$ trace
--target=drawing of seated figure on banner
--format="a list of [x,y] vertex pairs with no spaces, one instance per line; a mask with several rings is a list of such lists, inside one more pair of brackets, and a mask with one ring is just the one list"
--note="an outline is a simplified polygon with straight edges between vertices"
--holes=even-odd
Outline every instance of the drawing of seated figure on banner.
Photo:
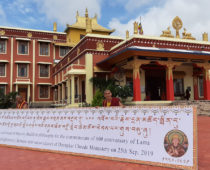
[[173,130],[169,132],[168,132],[165,138],[164,144],[166,152],[171,156],[174,157],[179,157],[183,156],[186,152],[188,147],[188,141],[186,135],[181,131],[177,130]]

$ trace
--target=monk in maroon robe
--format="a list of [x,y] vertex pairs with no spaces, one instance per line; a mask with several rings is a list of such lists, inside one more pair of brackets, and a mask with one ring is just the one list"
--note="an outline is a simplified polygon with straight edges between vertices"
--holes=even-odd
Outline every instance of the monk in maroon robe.
[[105,90],[104,93],[105,100],[103,102],[102,106],[105,107],[120,106],[124,107],[125,106],[121,103],[119,98],[113,97],[112,98],[112,94],[110,90]]

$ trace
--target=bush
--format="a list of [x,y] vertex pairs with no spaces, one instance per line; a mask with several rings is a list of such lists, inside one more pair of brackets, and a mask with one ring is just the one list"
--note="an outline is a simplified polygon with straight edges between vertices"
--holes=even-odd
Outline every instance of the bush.
[[97,90],[93,98],[92,105],[91,103],[92,107],[98,106],[102,106],[103,100],[104,99],[103,94],[100,90]]
[[126,85],[124,86],[118,86],[118,91],[117,89],[118,95],[118,96],[124,100],[128,97],[131,96],[132,96],[132,90],[130,86]]
[[115,85],[115,80],[113,79],[106,80],[105,78],[98,77],[94,77],[90,79],[90,82],[92,82],[94,86],[100,90],[102,92],[108,88],[106,87],[113,86]]
[[16,106],[16,98],[17,92],[13,92],[9,93],[6,95],[0,91],[0,109],[2,109],[15,108]]

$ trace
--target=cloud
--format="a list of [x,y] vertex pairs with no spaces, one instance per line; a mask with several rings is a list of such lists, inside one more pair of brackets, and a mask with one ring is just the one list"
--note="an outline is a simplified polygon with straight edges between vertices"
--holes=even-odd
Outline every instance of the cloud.
[[155,0],[128,0],[125,4],[125,9],[129,12],[133,12],[133,11],[138,9],[144,6],[149,4],[153,1]]
[[[15,1],[11,2],[13,3],[8,3],[8,4],[4,6],[7,6],[10,11],[14,11],[14,13],[24,14],[28,14],[28,13],[33,11],[31,2],[26,0],[17,0]],[[15,8],[15,12],[14,10]]]
[[[135,21],[139,21],[139,17],[142,16],[142,23],[145,35],[150,35],[159,36],[162,32],[162,30],[166,30],[167,27],[170,26],[172,31],[173,30],[172,25],[172,21],[175,16],[178,16],[182,19],[183,23],[183,27],[181,31],[180,29],[180,35],[182,31],[183,33],[183,28],[187,28],[187,32],[193,33],[191,34],[198,39],[201,39],[203,31],[204,32],[208,32],[209,29],[210,31],[210,19],[209,21],[210,12],[208,8],[210,5],[210,1],[206,0],[199,1],[195,0],[172,0],[168,1],[164,1],[166,2],[161,6],[151,6],[149,10],[143,14],[139,12],[136,17],[131,19],[126,23],[122,23],[119,19],[115,18],[114,18],[109,22],[109,26],[110,28],[114,28],[117,30],[115,34],[120,36],[124,35],[125,37],[125,32],[127,29],[131,32],[133,33],[133,22]],[[173,31],[174,36],[175,32]]]
[[1,19],[5,19],[6,17],[6,16],[1,4],[0,5],[0,15]]
[[85,12],[85,9],[88,8],[89,14],[89,16],[94,16],[95,13],[97,13],[100,19],[101,11],[100,4],[102,0],[76,0],[78,1],[72,0],[34,0],[34,1],[38,6],[39,12],[40,12],[46,15],[46,20],[51,22],[56,21],[63,26],[65,26],[68,22],[68,24],[72,24],[75,23],[76,19],[75,18],[77,9],[79,12],[80,16],[84,16]]
[[0,15],[1,21],[1,25],[7,25],[8,24],[6,19],[6,15],[4,9],[3,10],[1,3],[0,6]]

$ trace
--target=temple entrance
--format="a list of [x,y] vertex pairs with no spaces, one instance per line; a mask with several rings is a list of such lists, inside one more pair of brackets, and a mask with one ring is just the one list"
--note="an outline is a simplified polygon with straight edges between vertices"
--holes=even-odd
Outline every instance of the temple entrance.
[[27,85],[19,85],[18,87],[18,91],[19,95],[23,97],[24,98],[22,99],[27,101]]
[[154,64],[149,64],[142,68],[145,69],[145,83],[146,89],[145,87],[146,95],[146,100],[166,100],[166,74],[165,67]]

